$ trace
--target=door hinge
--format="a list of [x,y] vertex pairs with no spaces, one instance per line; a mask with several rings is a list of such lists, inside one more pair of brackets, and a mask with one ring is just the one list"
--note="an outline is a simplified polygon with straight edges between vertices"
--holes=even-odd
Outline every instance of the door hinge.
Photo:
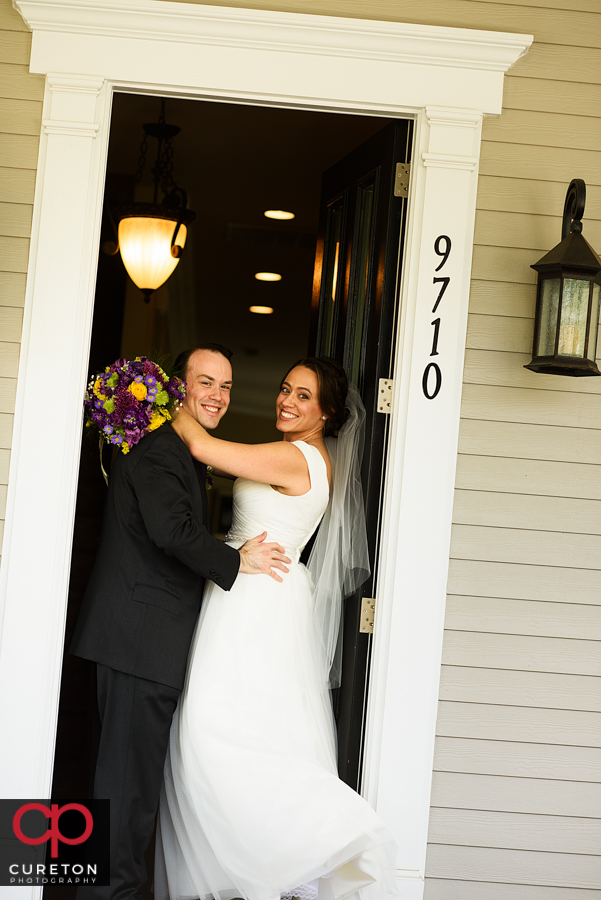
[[374,626],[375,608],[376,601],[375,598],[362,598],[362,605],[360,625],[360,632],[365,633],[372,634]]
[[396,166],[394,186],[394,196],[406,198],[408,197],[410,172],[411,164],[409,163],[397,163]]
[[378,384],[378,390],[377,411],[381,413],[390,414],[391,412],[393,381],[394,380],[381,378]]

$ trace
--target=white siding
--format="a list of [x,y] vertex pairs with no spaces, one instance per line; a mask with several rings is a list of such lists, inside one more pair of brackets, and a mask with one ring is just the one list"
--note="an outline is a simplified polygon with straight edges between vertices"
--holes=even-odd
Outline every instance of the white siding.
[[[479,190],[454,519],[427,867],[426,900],[588,900],[601,896],[601,512],[601,381],[537,375],[523,368],[531,356],[536,276],[530,265],[560,241],[564,196],[570,179],[584,177],[588,191],[583,234],[597,250],[601,250],[601,120],[598,116],[601,98],[601,8],[565,2],[534,10],[525,3],[510,25],[536,35],[531,52],[508,74],[503,117],[485,121]],[[506,28],[508,6],[489,2],[487,25],[477,11],[470,26]]]
[[28,73],[31,38],[21,17],[13,8],[10,0],[0,0],[0,550],[2,543],[14,408],[28,256],[43,95],[43,78]]

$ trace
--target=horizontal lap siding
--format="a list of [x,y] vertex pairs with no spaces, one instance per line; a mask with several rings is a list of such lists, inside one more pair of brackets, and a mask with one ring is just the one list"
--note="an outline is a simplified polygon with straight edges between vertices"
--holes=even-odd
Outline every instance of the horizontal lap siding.
[[43,97],[43,79],[28,72],[31,37],[21,17],[13,8],[10,0],[0,0],[0,550],[4,523],[12,431],[26,280]]
[[534,47],[506,78],[503,116],[485,121],[480,172],[444,644],[425,891],[428,900],[601,900],[601,380],[537,375],[524,368],[531,356],[537,278],[530,266],[560,241],[563,204],[569,180],[579,176],[588,183],[584,234],[598,252],[601,248],[601,8],[576,4],[568,18],[556,4],[510,6],[491,2],[472,4],[475,14],[467,27],[529,31],[535,35]]

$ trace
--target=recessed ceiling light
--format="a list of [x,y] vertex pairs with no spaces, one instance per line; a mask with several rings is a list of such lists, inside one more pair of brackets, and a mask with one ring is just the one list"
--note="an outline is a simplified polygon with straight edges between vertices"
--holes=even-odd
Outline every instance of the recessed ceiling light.
[[257,272],[254,278],[260,281],[271,282],[276,282],[281,280],[282,276],[279,274],[271,272]]
[[249,309],[250,312],[258,314],[264,314],[264,315],[273,313],[273,308],[266,306],[250,306]]
[[295,218],[295,214],[291,212],[282,210],[266,210],[263,215],[268,218],[280,220],[289,220]]

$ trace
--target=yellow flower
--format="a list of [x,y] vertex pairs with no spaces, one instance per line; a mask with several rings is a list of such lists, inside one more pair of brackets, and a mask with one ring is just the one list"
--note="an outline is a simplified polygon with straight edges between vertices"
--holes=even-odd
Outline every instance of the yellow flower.
[[103,400],[107,399],[106,395],[102,394],[100,390],[100,386],[102,385],[102,380],[98,379],[94,382],[93,392],[99,399]]
[[147,393],[147,388],[143,383],[134,381],[130,385],[128,389],[139,401],[143,401],[146,397]]
[[129,445],[125,442],[121,442],[123,443],[119,446],[124,454],[128,453],[130,449]]
[[154,411],[149,426],[149,430],[151,431],[155,430],[163,424],[165,420],[165,417],[161,415],[158,411]]
[[167,421],[171,421],[172,417],[168,410],[164,407],[161,411],[161,413]]

